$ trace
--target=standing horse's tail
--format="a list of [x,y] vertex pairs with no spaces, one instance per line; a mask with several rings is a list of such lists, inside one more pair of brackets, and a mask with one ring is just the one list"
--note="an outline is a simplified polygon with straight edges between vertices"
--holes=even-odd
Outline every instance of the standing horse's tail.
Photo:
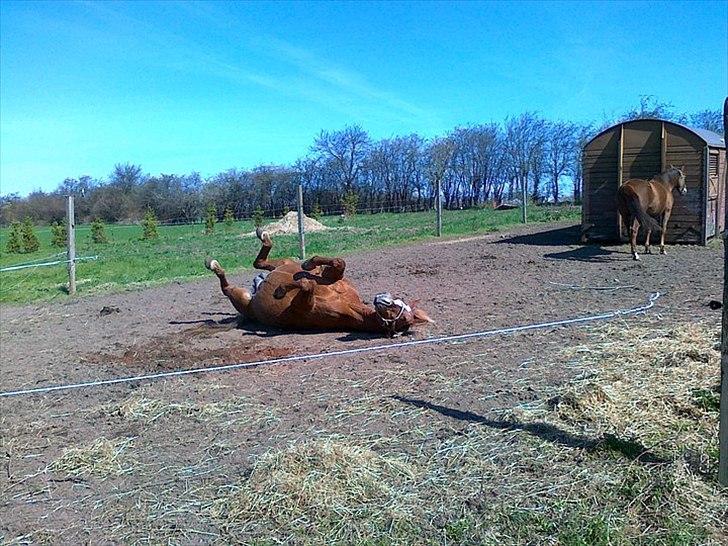
[[[643,228],[653,231],[661,231],[661,227],[659,223],[646,212],[642,207],[638,195],[633,188],[627,185],[622,185],[618,191],[618,199],[628,210],[632,217],[635,217]],[[630,221],[626,217],[625,222]],[[619,206],[620,210],[624,207]]]

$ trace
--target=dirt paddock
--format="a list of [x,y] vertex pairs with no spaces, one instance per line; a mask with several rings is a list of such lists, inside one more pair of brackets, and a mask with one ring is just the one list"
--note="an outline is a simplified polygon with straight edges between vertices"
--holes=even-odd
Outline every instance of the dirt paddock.
[[[405,436],[414,453],[462,435],[479,419],[486,425],[503,411],[529,404],[581,372],[559,356],[565,348],[588,342],[591,327],[564,327],[443,345],[425,345],[396,350],[240,370],[39,395],[0,399],[0,425],[5,453],[0,476],[0,538],[19,543],[175,543],[246,542],[246,535],[226,535],[225,525],[201,513],[220,513],[196,500],[207,487],[219,491],[249,477],[262,454],[315,438],[340,438],[345,443],[365,439],[373,445]],[[437,324],[393,341],[416,339],[588,315],[643,304],[651,291],[663,294],[650,314],[619,321],[624,327],[657,322],[678,326],[684,321],[719,321],[719,313],[706,306],[711,299],[721,300],[722,246],[669,246],[667,255],[643,255],[641,262],[632,262],[627,246],[578,246],[578,225],[554,224],[447,242],[434,241],[347,257],[347,274],[367,301],[384,290],[406,300],[418,299]],[[212,274],[208,279],[116,294],[85,297],[62,303],[1,308],[1,391],[360,347],[389,341],[362,334],[301,332],[287,333],[238,321]],[[74,467],[67,450],[80,446],[96,446],[85,466]],[[249,285],[255,272],[233,275],[233,282]],[[425,422],[430,432],[419,439],[407,435]],[[250,263],[254,256],[244,256],[239,263]]]

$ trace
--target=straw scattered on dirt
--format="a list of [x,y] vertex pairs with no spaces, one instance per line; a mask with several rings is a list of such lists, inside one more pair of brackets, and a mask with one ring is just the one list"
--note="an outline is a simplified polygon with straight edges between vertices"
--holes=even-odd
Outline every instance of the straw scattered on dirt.
[[88,446],[67,448],[61,456],[50,464],[48,468],[50,472],[58,474],[66,478],[77,478],[91,476],[104,479],[114,476],[119,476],[131,472],[134,467],[134,463],[125,453],[132,444],[132,438],[120,438],[111,440],[104,438],[99,438],[92,444]]

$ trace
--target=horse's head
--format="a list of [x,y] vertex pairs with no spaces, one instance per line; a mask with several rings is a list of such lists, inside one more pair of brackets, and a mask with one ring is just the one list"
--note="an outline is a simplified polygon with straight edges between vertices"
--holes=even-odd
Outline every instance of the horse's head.
[[416,308],[420,300],[415,300],[409,305],[402,300],[393,298],[388,292],[375,296],[374,301],[374,305],[377,315],[383,327],[387,332],[391,336],[408,331],[413,325],[425,323],[435,323],[422,309]]
[[669,170],[670,180],[672,182],[672,186],[678,190],[681,195],[687,194],[686,179],[684,174],[685,166],[678,168],[671,165]]

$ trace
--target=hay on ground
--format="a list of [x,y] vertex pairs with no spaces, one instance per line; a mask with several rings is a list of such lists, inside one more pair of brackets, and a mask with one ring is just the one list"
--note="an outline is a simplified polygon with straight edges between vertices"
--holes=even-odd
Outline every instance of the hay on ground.
[[[282,219],[268,224],[262,227],[262,230],[267,232],[270,236],[292,234],[298,233],[298,215],[297,211],[290,211]],[[304,214],[303,217],[304,231],[308,233],[325,231],[331,229],[318,221],[309,217]],[[247,236],[255,236],[256,232],[252,231],[243,235]]]

